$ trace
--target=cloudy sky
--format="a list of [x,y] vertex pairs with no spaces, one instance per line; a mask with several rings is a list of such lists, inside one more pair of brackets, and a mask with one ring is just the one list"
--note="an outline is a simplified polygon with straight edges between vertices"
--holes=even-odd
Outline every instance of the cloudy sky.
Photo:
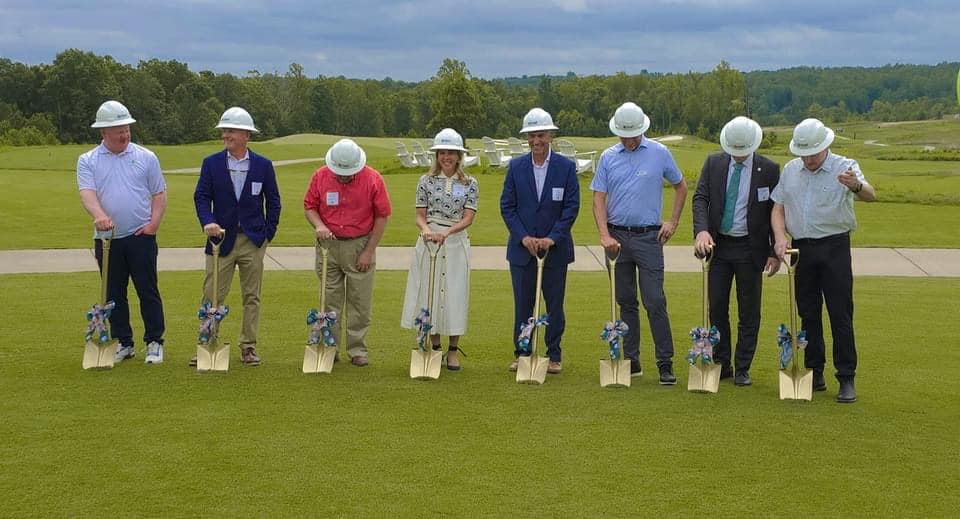
[[417,81],[433,76],[445,56],[464,61],[474,76],[486,78],[575,72],[579,74],[707,71],[724,59],[740,70],[775,69],[794,66],[873,66],[891,63],[931,64],[960,60],[960,9],[956,0],[811,0],[783,2],[767,0],[478,0],[467,2],[431,0],[415,1],[367,0],[174,0],[170,1],[40,0],[0,0],[0,57],[31,64],[50,63],[59,51],[73,47],[109,55],[126,64],[152,58],[185,61],[193,71],[208,70],[244,75],[250,70],[284,73],[292,61],[302,65],[309,76],[322,75]]

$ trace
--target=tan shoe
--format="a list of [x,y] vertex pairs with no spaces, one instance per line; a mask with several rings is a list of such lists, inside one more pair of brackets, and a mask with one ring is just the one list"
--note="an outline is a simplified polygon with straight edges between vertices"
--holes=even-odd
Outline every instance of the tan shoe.
[[246,347],[242,349],[241,360],[242,364],[249,366],[259,366],[261,362],[259,357],[256,352],[255,347]]
[[514,359],[513,361],[508,368],[510,372],[516,372],[518,369],[518,359]]
[[554,374],[558,374],[562,372],[562,367],[561,362],[557,361],[550,361],[547,369],[547,373]]
[[457,355],[458,351],[458,347],[449,347],[447,352],[446,363],[447,369],[453,371],[457,371],[461,369],[461,366]]

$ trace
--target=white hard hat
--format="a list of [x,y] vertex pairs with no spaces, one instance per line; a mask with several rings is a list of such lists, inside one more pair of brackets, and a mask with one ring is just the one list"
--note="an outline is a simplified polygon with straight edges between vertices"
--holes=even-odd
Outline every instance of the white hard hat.
[[444,128],[435,136],[433,146],[431,146],[430,151],[445,150],[453,150],[463,152],[467,151],[463,146],[463,140],[461,134],[450,128]]
[[720,135],[720,144],[724,151],[730,155],[736,157],[743,157],[749,155],[758,149],[761,143],[763,135],[760,125],[750,118],[738,116],[727,123],[722,129]]
[[619,107],[609,122],[609,127],[612,133],[620,137],[631,138],[640,136],[650,127],[650,121],[639,106],[631,102],[626,102]]
[[337,175],[342,176],[351,176],[362,170],[366,163],[366,153],[355,142],[350,139],[341,139],[332,146],[326,154],[325,159],[326,166]]
[[97,111],[95,122],[90,126],[93,128],[103,128],[128,125],[137,122],[132,117],[128,109],[122,104],[116,101],[110,100],[103,103]]
[[793,133],[793,137],[789,144],[789,148],[792,153],[797,156],[808,156],[815,155],[828,148],[834,140],[834,132],[823,124],[820,120],[813,118],[807,118],[796,126]]
[[551,115],[541,108],[533,108],[523,117],[523,126],[519,133],[528,133],[552,130],[558,130],[558,127],[554,125]]
[[250,131],[259,134],[259,130],[255,128],[253,119],[249,113],[244,109],[239,107],[231,107],[224,112],[221,117],[219,123],[216,127],[218,129],[230,128]]

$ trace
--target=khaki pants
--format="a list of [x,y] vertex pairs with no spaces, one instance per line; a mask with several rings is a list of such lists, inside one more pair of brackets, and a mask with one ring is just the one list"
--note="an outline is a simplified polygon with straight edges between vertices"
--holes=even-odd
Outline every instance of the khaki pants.
[[[367,356],[366,336],[371,319],[373,284],[375,269],[375,259],[368,272],[361,272],[356,269],[357,257],[367,243],[367,238],[329,240],[322,243],[328,250],[326,289],[326,300],[327,308],[320,311],[337,311],[338,321],[333,330],[333,334],[338,346],[345,346],[348,357]],[[316,272],[319,278],[321,273],[322,259],[318,244],[316,254]],[[343,343],[341,329],[346,317],[346,342]],[[346,306],[346,314],[344,317],[344,306]]]
[[[239,276],[243,309],[241,331],[238,342],[241,348],[256,346],[260,312],[260,294],[264,267],[263,262],[267,246],[266,242],[259,248],[243,234],[239,232],[234,247],[228,255],[219,258],[218,282],[219,286],[217,302],[223,305],[230,290],[234,271],[239,269]],[[204,300],[211,300],[213,279],[213,256],[206,255],[206,271],[204,283]]]

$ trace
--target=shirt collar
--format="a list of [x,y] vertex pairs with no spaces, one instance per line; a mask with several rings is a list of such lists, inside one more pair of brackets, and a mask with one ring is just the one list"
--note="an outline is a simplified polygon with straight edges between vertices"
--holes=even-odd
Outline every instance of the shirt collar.
[[648,138],[641,136],[640,142],[637,148],[629,152],[622,143],[623,142],[619,142],[615,145],[617,153],[630,153],[635,152],[642,148],[648,148],[647,144]]
[[239,159],[235,158],[229,151],[225,150],[228,158],[233,160],[237,162],[241,162],[249,160],[249,149],[247,149],[243,157]]
[[541,166],[537,166],[533,158],[532,153],[531,154],[531,161],[533,165],[533,167],[538,168],[544,168],[548,166],[552,155],[552,147],[548,147],[548,153],[546,158]]
[[102,140],[99,147],[99,154],[109,154],[113,155],[122,156],[128,153],[131,153],[132,151],[131,147],[133,143],[132,142],[128,143],[127,147],[119,154],[115,154],[106,147],[104,142]]

